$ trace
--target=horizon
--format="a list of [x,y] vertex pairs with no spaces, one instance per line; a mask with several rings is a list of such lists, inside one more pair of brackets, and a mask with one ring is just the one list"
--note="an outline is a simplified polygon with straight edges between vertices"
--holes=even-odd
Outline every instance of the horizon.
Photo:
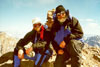
[[[26,34],[27,32],[23,34],[24,33],[20,34],[22,33],[13,33],[15,32],[11,33],[3,31],[0,31],[0,33],[4,33],[9,36],[16,38],[23,38]],[[84,34],[83,36],[83,40],[85,38],[97,36],[100,36],[100,35],[90,34]]]

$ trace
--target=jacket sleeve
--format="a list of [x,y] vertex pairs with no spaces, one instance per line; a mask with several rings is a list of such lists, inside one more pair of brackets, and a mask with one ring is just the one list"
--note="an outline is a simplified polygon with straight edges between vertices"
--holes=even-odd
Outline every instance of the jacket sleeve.
[[50,48],[51,36],[50,31],[46,31],[45,34],[45,38],[47,42],[47,43],[45,46],[46,51],[49,47]]
[[23,47],[31,41],[32,41],[32,39],[34,35],[34,31],[30,31],[32,32],[28,32],[24,37],[25,38],[20,39],[17,44],[16,47],[19,51],[19,49],[23,49]]
[[51,36],[51,43],[56,52],[60,49],[61,49],[57,44],[56,40],[55,42],[54,39],[57,27],[56,24],[54,27],[53,25],[51,32],[50,30]]
[[79,22],[76,18],[72,17],[72,20],[70,26],[71,34],[64,38],[64,40],[65,40],[78,39],[83,37],[83,31],[81,26]]

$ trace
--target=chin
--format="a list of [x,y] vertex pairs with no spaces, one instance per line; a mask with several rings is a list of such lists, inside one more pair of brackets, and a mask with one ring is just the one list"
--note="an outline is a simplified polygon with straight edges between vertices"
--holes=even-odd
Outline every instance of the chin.
[[66,18],[61,18],[63,19],[58,19],[58,21],[62,23],[66,21]]
[[37,31],[37,33],[40,33],[40,31]]

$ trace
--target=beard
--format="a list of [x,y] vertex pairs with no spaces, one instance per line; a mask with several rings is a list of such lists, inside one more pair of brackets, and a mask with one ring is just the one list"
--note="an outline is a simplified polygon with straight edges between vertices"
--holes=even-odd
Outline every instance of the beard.
[[62,17],[64,18],[58,19],[58,20],[61,24],[66,21],[67,17]]

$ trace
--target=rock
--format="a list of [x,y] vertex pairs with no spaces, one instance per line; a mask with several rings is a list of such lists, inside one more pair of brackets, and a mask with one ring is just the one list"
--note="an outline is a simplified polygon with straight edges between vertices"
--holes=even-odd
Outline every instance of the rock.
[[93,58],[99,62],[100,62],[100,56],[94,55],[93,54]]
[[18,40],[17,39],[10,36],[3,32],[0,32],[0,56],[6,53],[14,50],[14,46],[15,47]]
[[82,66],[80,67],[100,67],[100,51],[99,53],[100,49],[100,48],[98,48],[94,46],[90,46],[87,44],[86,43],[82,51],[81,62]]
[[25,61],[21,61],[21,63],[20,67],[34,67],[34,61],[29,60],[27,61],[23,60]]
[[0,64],[1,64],[8,61],[9,60],[13,60],[13,52],[9,52],[4,54],[0,57]]
[[[10,36],[9,36],[5,33],[4,32],[0,32],[0,55],[1,53],[0,58],[0,67],[13,67],[13,62],[12,63],[9,61],[7,60],[12,60],[13,61],[13,51],[16,44],[18,40],[15,39],[17,38],[14,38]],[[85,43],[84,48],[82,50],[82,54],[80,59],[81,67],[100,67],[100,47],[96,46],[91,46]],[[53,64],[56,58],[56,52],[54,51],[53,55],[50,59],[49,62],[44,63],[43,66],[46,67],[53,67]],[[26,60],[22,61],[21,62],[21,67],[25,66],[24,67],[26,66],[27,67],[34,67],[34,61],[29,61],[31,60],[25,61]],[[66,66],[69,67],[71,67],[71,60],[72,59],[68,60],[68,62]],[[50,47],[54,50],[52,47],[52,46]]]

